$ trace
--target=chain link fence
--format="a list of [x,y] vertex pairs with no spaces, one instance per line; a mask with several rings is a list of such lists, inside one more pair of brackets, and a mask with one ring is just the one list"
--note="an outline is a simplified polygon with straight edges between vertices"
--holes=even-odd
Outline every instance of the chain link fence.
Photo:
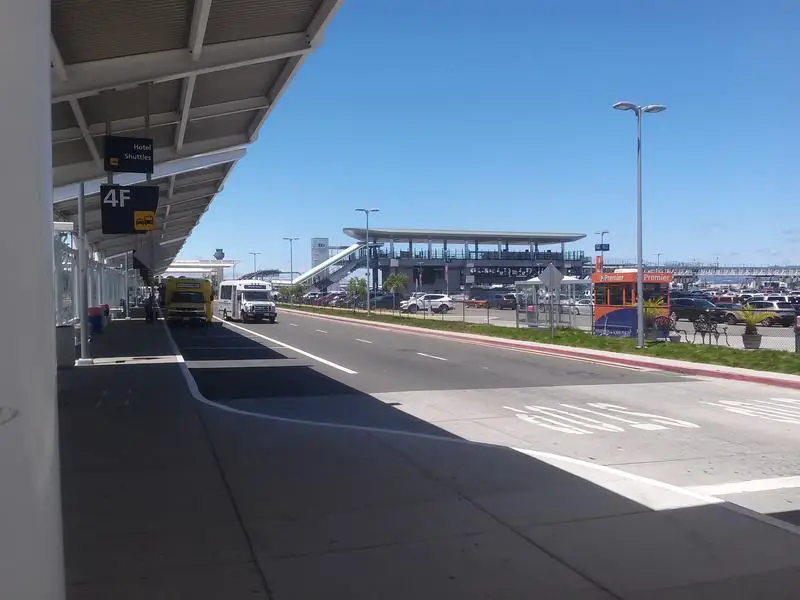
[[[434,298],[416,302],[413,311],[402,305],[401,295],[372,298],[371,312],[380,315],[390,315],[401,318],[460,322],[497,327],[528,328],[571,328],[599,335],[625,335],[625,332],[595,330],[594,304],[584,289],[569,285],[550,292],[537,287],[518,288],[516,293],[498,294],[488,298],[470,299],[460,294],[451,296],[443,302],[444,294],[429,294]],[[728,310],[712,319],[689,317],[672,314],[658,323],[657,333],[651,334],[650,338],[676,343],[709,345],[739,349],[757,349],[793,352],[800,351],[795,332],[796,314],[783,313],[779,315],[767,309],[753,309],[754,314],[764,317],[756,327],[757,336],[745,335],[745,326],[740,310],[734,315]],[[299,304],[324,307],[343,312],[366,313],[366,301],[353,301],[345,293],[321,300],[294,300]]]

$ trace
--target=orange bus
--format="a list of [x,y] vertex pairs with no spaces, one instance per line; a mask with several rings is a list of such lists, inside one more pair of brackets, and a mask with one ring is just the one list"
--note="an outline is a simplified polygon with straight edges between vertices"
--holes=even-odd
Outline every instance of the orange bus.
[[[594,272],[592,276],[594,301],[593,322],[594,334],[622,337],[637,337],[636,285],[637,273],[634,269],[614,272]],[[660,272],[644,272],[643,287],[644,301],[660,298],[664,306],[664,316],[668,315],[670,285],[673,278],[672,273]]]

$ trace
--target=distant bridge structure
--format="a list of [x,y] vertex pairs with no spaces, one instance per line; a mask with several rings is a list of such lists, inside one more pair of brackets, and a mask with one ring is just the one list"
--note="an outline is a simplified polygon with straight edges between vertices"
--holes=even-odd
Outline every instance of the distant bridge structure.
[[[772,278],[776,280],[783,280],[800,279],[800,265],[767,265],[763,266],[743,265],[737,266],[688,262],[669,262],[660,265],[650,262],[644,263],[647,271],[660,271],[673,273],[676,277],[688,277],[721,276],[751,278]],[[636,261],[607,261],[605,263],[605,269],[626,268],[636,268]]]

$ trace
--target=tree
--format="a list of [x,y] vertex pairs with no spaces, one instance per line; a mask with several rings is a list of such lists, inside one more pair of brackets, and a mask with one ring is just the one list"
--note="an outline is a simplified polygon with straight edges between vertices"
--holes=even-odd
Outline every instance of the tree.
[[396,294],[407,289],[409,278],[407,274],[403,273],[395,273],[388,275],[384,282],[384,288],[393,294],[393,310],[395,310]]
[[366,278],[353,277],[348,282],[347,290],[349,295],[355,299],[364,301],[363,300],[367,297],[368,291]]
[[295,301],[299,301],[305,293],[305,287],[301,284],[293,284],[286,287],[286,292],[289,298]]

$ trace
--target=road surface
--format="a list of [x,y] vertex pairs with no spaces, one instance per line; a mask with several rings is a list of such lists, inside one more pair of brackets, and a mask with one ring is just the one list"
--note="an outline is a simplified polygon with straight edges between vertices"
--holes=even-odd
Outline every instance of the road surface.
[[734,502],[800,525],[800,392],[754,384],[692,377],[495,348],[417,334],[393,332],[301,314],[283,313],[275,325],[231,323],[206,329],[176,328],[173,335],[200,389],[207,398],[245,410],[298,419],[394,429],[449,436],[548,452],[598,463]]

